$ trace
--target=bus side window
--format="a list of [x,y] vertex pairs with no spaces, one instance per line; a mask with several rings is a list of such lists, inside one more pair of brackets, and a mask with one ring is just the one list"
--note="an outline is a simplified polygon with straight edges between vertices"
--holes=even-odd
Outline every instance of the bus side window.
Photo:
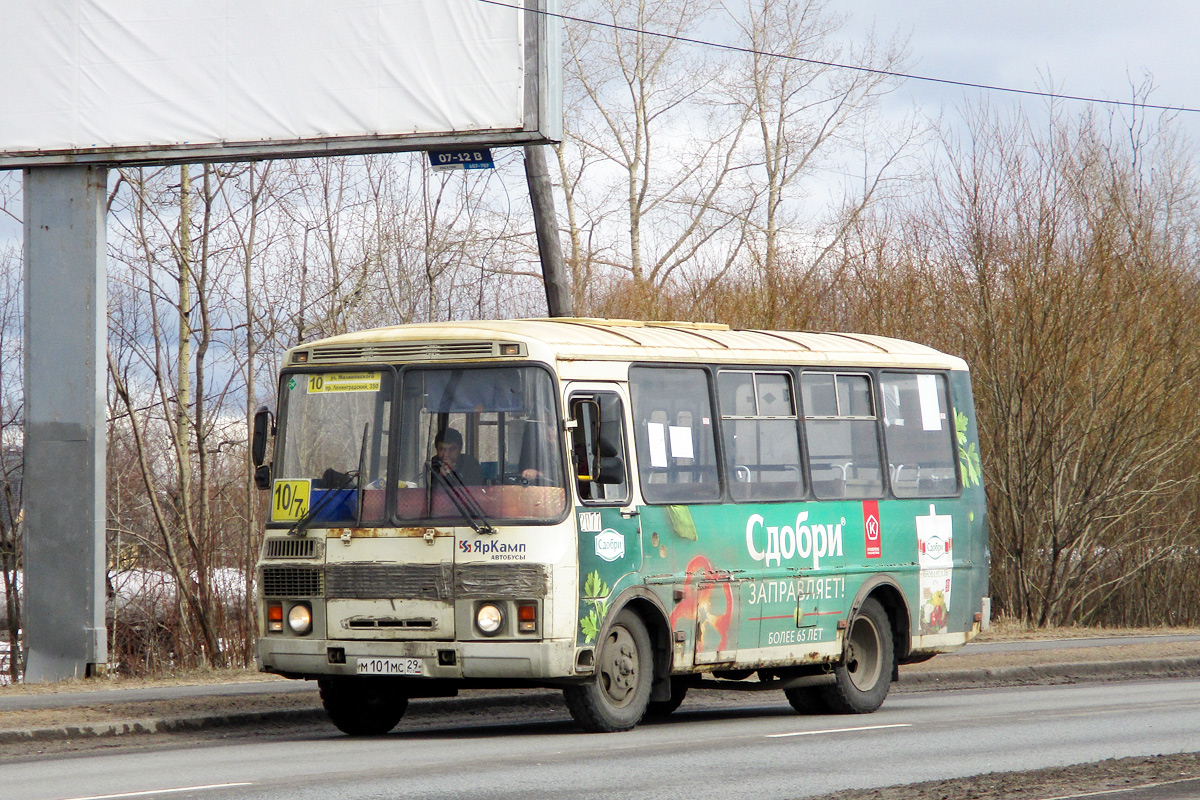
[[707,371],[695,368],[661,367],[635,367],[630,369],[630,378],[638,468],[644,499],[651,503],[681,504],[719,500],[721,495],[715,443],[715,430]]
[[954,425],[951,419],[946,377],[936,374],[896,373],[883,372],[881,376],[881,392],[883,399],[885,441],[892,492],[896,497],[942,497],[954,495],[958,490],[958,472],[956,459]]
[[802,499],[805,490],[800,469],[799,432],[790,375],[785,373],[742,370],[722,370],[717,376],[718,394],[730,492],[734,500],[787,500]]
[[883,496],[883,473],[876,418],[870,387],[870,379],[868,375],[804,372],[801,376],[801,390],[805,421],[804,425],[814,494],[820,499],[854,499],[875,498]]

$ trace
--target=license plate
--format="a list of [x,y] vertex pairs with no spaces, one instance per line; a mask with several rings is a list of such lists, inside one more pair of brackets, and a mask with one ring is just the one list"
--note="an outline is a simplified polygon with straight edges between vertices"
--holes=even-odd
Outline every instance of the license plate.
[[423,676],[422,660],[418,658],[357,658],[357,675],[386,675]]

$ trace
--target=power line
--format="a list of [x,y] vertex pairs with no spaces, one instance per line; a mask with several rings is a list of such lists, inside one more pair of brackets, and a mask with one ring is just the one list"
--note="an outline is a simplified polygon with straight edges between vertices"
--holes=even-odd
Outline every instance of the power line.
[[516,10],[527,11],[572,22],[619,31],[744,54],[783,59],[812,65],[943,85],[1051,99],[1075,101],[1113,106],[1186,113],[1200,113],[1200,108],[1107,99],[1001,86],[886,70],[862,66],[806,58],[798,56],[754,50],[749,48],[669,34],[534,9],[529,9],[498,0],[476,0],[481,3]]

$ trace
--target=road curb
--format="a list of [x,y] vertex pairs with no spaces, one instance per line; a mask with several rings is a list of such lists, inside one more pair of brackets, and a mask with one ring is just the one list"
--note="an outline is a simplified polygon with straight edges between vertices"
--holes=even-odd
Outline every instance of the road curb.
[[235,713],[168,718],[153,718],[117,721],[110,723],[22,730],[0,731],[0,745],[25,742],[56,741],[74,739],[121,736],[126,735],[191,731],[250,724],[277,722],[296,722],[325,720],[325,712],[321,709],[287,709],[258,712]]
[[979,688],[1036,684],[1055,684],[1094,681],[1200,676],[1200,657],[1171,658],[1096,662],[1085,662],[1014,667],[941,670],[934,672],[902,672],[897,688],[901,690],[930,690],[942,688]]
[[[145,734],[196,731],[216,728],[275,723],[327,722],[327,715],[320,706],[313,707],[154,718],[137,718],[85,725],[74,725],[35,729],[0,730],[0,745],[29,742],[52,741]],[[512,692],[482,692],[451,698],[417,699],[413,701],[406,716],[433,716],[484,708],[519,707],[545,702],[546,697],[560,703],[561,694],[556,691],[535,689]]]

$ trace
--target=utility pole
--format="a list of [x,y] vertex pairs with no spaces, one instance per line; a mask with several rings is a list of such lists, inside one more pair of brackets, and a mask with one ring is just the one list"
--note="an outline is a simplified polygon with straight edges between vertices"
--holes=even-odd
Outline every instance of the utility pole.
[[544,145],[526,145],[524,149],[526,174],[532,206],[549,313],[550,317],[565,317],[574,316],[572,293],[562,254],[553,196],[544,151]]

